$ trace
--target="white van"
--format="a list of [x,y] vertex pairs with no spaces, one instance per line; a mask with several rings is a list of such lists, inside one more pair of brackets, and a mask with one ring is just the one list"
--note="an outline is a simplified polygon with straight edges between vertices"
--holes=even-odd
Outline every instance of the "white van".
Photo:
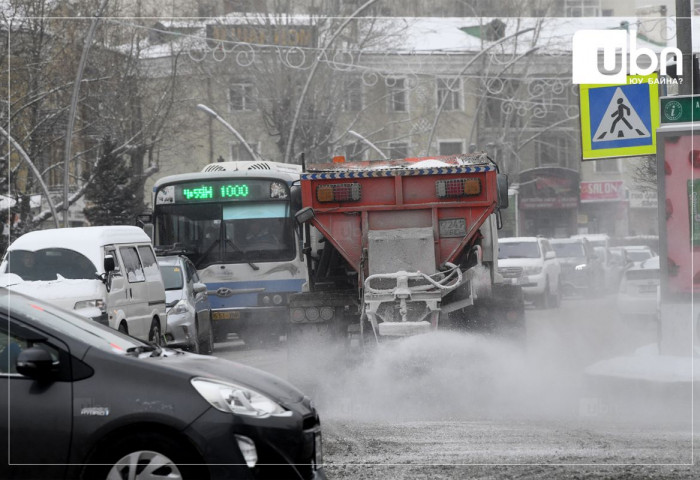
[[97,226],[34,231],[17,238],[9,247],[0,265],[1,282],[12,290],[22,292],[70,310],[141,339],[160,343],[166,323],[165,294],[163,282],[150,239],[142,229],[134,226]]

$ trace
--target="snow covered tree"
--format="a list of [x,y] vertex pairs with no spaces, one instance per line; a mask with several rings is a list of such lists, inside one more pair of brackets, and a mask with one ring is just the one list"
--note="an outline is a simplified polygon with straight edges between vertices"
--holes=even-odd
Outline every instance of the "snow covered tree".
[[84,209],[84,213],[91,225],[128,225],[133,224],[137,214],[141,213],[145,208],[141,199],[144,186],[143,179],[132,174],[133,170],[127,157],[118,151],[116,142],[106,136],[102,141],[102,152],[92,173],[93,179],[87,186],[85,192],[85,197],[89,205]]

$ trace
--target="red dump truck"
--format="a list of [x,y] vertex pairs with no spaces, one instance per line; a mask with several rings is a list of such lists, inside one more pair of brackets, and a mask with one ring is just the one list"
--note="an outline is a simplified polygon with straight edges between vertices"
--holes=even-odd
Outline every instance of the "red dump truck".
[[291,296],[288,340],[311,334],[348,340],[379,341],[383,338],[412,335],[442,328],[501,328],[522,334],[524,328],[522,292],[516,279],[503,279],[497,271],[497,229],[500,222],[500,208],[507,208],[507,179],[484,153],[351,163],[341,162],[309,165],[301,176],[301,207],[295,216],[303,232],[304,251],[308,270],[308,282],[302,293]]

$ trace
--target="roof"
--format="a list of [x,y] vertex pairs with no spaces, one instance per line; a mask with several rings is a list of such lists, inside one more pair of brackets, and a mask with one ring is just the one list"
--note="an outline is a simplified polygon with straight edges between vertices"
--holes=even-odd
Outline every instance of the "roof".
[[[636,28],[638,32],[637,48],[648,48],[658,53],[665,47],[675,47],[675,23],[672,17],[557,17],[549,18],[515,17],[504,18],[476,17],[359,17],[356,23],[361,30],[364,21],[369,28],[389,32],[390,40],[362,48],[363,54],[393,54],[478,53],[490,46],[497,46],[491,51],[498,54],[501,49],[513,54],[513,49],[523,54],[536,45],[539,53],[558,54],[571,52],[573,33],[582,30],[599,30]],[[227,16],[200,20],[169,22],[161,20],[157,26],[163,33],[172,35],[182,47],[197,50],[209,49],[206,40],[206,25],[260,25],[260,19],[233,13]],[[143,44],[142,58],[154,58],[172,56],[172,43],[154,45]],[[490,40],[486,34],[488,25],[495,21],[504,23],[503,38]],[[290,25],[309,24],[309,16],[285,16],[284,23]],[[226,51],[235,48],[237,44],[252,45],[244,42],[218,41]],[[691,18],[693,32],[700,29],[700,16]],[[693,38],[693,51],[700,51],[700,38]],[[318,49],[319,48],[294,47],[301,51]],[[651,38],[668,39],[667,45]],[[266,17],[265,21],[275,22],[280,20]],[[185,26],[191,34],[182,33]],[[533,31],[515,35],[529,29]],[[319,35],[321,45],[323,35]],[[502,40],[511,36],[510,40]]]
[[200,180],[212,180],[230,178],[257,178],[277,180],[281,180],[287,182],[293,182],[299,179],[299,174],[289,172],[270,170],[249,170],[204,172],[199,172],[179,174],[163,177],[157,180],[153,187],[153,192],[156,192],[158,188],[165,184],[178,183]]
[[506,243],[527,242],[537,242],[540,237],[507,237],[503,238],[499,238],[498,241],[500,243]]
[[94,226],[90,227],[82,227],[40,230],[27,233],[13,241],[8,250],[20,249],[33,251],[45,248],[67,248],[79,251],[83,246],[92,245],[101,246],[111,244],[143,242],[151,243],[151,239],[141,228],[134,226]]

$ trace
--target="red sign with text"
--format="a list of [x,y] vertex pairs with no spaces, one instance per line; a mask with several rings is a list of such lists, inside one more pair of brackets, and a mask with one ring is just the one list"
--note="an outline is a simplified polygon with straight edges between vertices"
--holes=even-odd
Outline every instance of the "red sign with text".
[[625,190],[623,181],[600,181],[596,182],[580,182],[580,197],[582,202],[611,201],[621,201],[626,200]]

